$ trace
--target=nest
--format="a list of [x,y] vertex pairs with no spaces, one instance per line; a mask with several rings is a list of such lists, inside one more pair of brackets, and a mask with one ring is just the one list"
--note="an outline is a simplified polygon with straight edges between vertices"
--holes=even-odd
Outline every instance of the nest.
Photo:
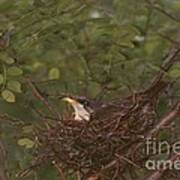
[[155,108],[154,103],[143,94],[135,94],[124,99],[108,104],[93,114],[90,122],[82,121],[80,122],[67,119],[53,123],[48,129],[42,131],[38,131],[38,137],[40,144],[39,149],[39,154],[34,162],[34,166],[43,165],[50,162],[60,166],[62,170],[66,172],[71,169],[74,172],[79,172],[81,179],[87,179],[93,177],[104,179],[116,179],[121,176],[123,171],[128,168],[136,167],[142,166],[142,161],[146,158],[142,152],[142,147],[138,144],[144,141],[145,133],[152,128],[157,118],[154,109]]
[[147,91],[137,93],[131,96],[108,103],[95,111],[92,115],[90,121],[80,121],[80,122],[67,118],[48,124],[48,128],[43,130],[38,130],[35,136],[39,139],[38,153],[35,157],[32,166],[21,173],[20,176],[23,176],[33,169],[50,163],[57,168],[62,180],[68,179],[69,173],[78,179],[87,180],[95,180],[99,179],[104,180],[128,179],[127,173],[132,177],[138,178],[136,171],[140,168],[145,170],[144,163],[152,155],[148,154],[145,154],[143,150],[147,139],[153,137],[153,135],[158,133],[161,128],[164,124],[170,124],[180,111],[180,102],[175,109],[162,120],[158,120],[156,110],[157,100],[161,93],[159,93],[167,84],[162,83],[162,86],[156,84],[156,86],[147,90]]
[[[108,103],[106,106],[96,109],[89,122],[77,122],[70,119],[66,119],[55,121],[45,129],[38,130],[35,137],[38,137],[39,145],[37,149],[38,153],[35,157],[31,167],[20,173],[20,176],[25,176],[30,171],[40,166],[50,163],[57,169],[62,180],[68,179],[65,173],[66,172],[74,173],[78,180],[92,180],[103,179],[101,180],[139,179],[136,173],[138,167],[144,168],[144,163],[149,157],[149,155],[143,153],[143,146],[147,138],[153,137],[153,135],[158,133],[164,125],[170,125],[175,118],[180,115],[180,102],[163,118],[159,120],[156,114],[156,107],[161,90],[165,88],[160,83],[166,71],[166,74],[175,62],[180,52],[179,43],[175,43],[165,57],[164,62],[161,67],[159,73],[155,77],[153,82],[155,85],[143,92],[140,92],[115,102]],[[56,113],[47,100],[45,96],[29,78],[27,78],[27,82],[36,98],[42,102],[46,106],[50,113],[56,115]],[[145,180],[156,180],[161,179],[166,169],[161,170],[163,171],[157,171]],[[170,156],[170,161],[173,161],[179,157],[178,156]],[[175,179],[179,179],[177,176]]]

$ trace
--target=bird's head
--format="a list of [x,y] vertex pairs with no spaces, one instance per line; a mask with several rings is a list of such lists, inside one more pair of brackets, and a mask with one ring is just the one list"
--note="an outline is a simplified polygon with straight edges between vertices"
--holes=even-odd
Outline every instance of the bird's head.
[[75,115],[74,119],[78,121],[83,121],[81,120],[89,121],[90,119],[91,114],[93,111],[91,106],[90,99],[89,101],[86,97],[76,96],[66,96],[61,99],[67,102],[73,107],[74,111],[74,115]]

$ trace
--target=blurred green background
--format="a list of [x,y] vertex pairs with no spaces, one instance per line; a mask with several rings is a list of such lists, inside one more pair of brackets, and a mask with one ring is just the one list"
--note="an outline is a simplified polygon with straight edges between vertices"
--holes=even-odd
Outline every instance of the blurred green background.
[[[32,154],[36,152],[36,142],[31,138],[34,130],[34,126],[42,123],[38,115],[33,108],[40,109],[46,114],[44,106],[33,97],[31,91],[24,78],[28,76],[32,79],[41,90],[51,95],[50,101],[56,105],[58,111],[62,112],[64,105],[54,97],[62,93],[67,93],[87,96],[92,98],[99,97],[105,100],[110,100],[118,97],[122,97],[135,91],[142,89],[148,86],[154,75],[158,72],[163,61],[163,58],[178,36],[180,27],[180,0],[97,0],[0,0],[0,30],[1,34],[5,31],[11,31],[9,48],[0,51],[0,86],[1,90],[0,107],[0,113],[15,118],[14,122],[9,122],[2,119],[0,130],[0,137],[8,151],[6,164],[11,180],[19,179],[15,176],[19,171],[29,166],[32,158]],[[177,81],[170,93],[170,97],[163,97],[161,105],[159,108],[161,114],[167,110],[180,93],[180,63],[177,63],[166,76],[168,79]],[[47,167],[39,170],[26,179],[45,180],[57,180],[57,172],[51,167]],[[17,123],[24,121],[26,125]]]

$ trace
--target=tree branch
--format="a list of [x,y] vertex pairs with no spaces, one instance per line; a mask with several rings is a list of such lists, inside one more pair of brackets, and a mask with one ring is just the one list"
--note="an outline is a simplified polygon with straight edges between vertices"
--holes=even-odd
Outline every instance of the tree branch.
[[41,92],[31,80],[32,79],[28,78],[26,79],[28,84],[32,90],[33,93],[35,97],[41,101],[47,108],[50,113],[55,116],[57,116],[59,120],[62,119],[60,114],[54,109],[55,108],[51,106],[47,99],[43,96]]
[[[163,175],[164,175],[164,173],[168,171],[168,168],[165,168],[161,170],[158,170],[154,172],[147,178],[144,180],[161,180]],[[179,159],[180,157],[178,154],[175,154],[174,156],[173,154],[169,160],[173,163],[174,161]]]
[[0,180],[9,180],[6,170],[5,166],[6,158],[6,151],[2,142],[0,140]]
[[169,113],[166,114],[168,115],[165,115],[153,129],[147,133],[146,138],[150,138],[154,135],[152,134],[155,134],[163,127],[170,124],[178,115],[179,117],[180,111],[180,100]]
[[178,37],[178,41],[179,43],[175,43],[171,49],[169,51],[165,58],[164,62],[160,68],[161,69],[158,74],[157,74],[153,80],[152,84],[151,85],[151,86],[155,86],[154,85],[159,83],[162,79],[165,73],[167,73],[172,66],[173,66],[177,59],[178,55],[180,55],[180,49],[179,44],[180,46],[180,40]]

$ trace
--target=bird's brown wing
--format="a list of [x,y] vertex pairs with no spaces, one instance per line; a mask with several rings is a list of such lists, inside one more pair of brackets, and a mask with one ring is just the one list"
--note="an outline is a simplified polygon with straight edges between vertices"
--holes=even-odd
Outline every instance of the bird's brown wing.
[[131,110],[134,105],[133,106],[132,98],[128,97],[127,98],[121,99],[108,103],[102,105],[95,110],[93,116],[94,119],[98,119],[99,121],[112,120],[116,117],[116,118],[118,117],[119,118],[124,116]]

